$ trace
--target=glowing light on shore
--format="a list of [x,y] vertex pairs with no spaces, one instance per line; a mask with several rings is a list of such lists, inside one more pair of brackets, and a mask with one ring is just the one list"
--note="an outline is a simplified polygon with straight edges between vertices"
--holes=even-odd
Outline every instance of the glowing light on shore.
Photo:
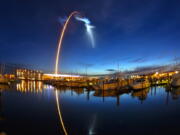
[[60,108],[59,99],[58,95],[58,91],[56,89],[55,93],[56,99],[56,104],[57,108],[60,121],[61,124],[64,132],[66,134],[64,135],[68,135],[68,134],[65,127],[62,116]]
[[44,74],[44,75],[52,77],[77,77],[77,78],[82,76],[78,75],[74,75],[62,74]]

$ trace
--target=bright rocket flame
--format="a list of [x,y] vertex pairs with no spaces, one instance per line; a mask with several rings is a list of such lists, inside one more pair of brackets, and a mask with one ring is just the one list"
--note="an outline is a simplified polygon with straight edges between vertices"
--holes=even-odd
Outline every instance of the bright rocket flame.
[[75,11],[71,13],[67,19],[63,27],[60,37],[58,44],[57,52],[56,56],[55,69],[55,74],[58,74],[58,68],[59,60],[59,56],[61,48],[64,35],[65,31],[70,20],[73,15],[78,14],[80,13],[76,11]]
[[79,21],[81,21],[85,23],[86,30],[89,37],[91,41],[93,49],[94,47],[95,49],[95,43],[92,29],[96,27],[92,26],[90,20],[88,18],[84,18],[77,16],[74,17]]

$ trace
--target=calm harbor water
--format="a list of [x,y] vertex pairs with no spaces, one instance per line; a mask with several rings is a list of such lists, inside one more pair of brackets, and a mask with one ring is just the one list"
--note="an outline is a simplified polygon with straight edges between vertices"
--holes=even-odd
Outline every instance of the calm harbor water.
[[59,99],[60,108],[65,127],[69,135],[129,135],[133,134],[144,135],[167,135],[174,134],[172,135],[180,134],[180,130],[179,126],[180,122],[180,89],[174,89],[170,90],[162,86],[154,87],[140,91],[121,94],[113,91],[101,93],[103,92],[88,91],[84,89],[66,89],[58,90],[49,85],[45,85],[41,82],[23,82],[10,86],[0,85],[0,131],[1,135],[3,132],[7,135],[63,135],[63,130],[59,118],[55,95],[55,91],[57,91]]

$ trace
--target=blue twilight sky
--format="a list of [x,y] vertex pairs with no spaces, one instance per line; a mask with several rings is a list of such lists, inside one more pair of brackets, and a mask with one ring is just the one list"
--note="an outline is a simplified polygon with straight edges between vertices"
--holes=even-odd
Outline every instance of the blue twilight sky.
[[94,32],[96,48],[92,48],[91,43],[88,39],[83,23],[78,21],[73,18],[65,35],[61,52],[60,61],[60,72],[85,72],[85,67],[88,67],[88,73],[95,74],[108,73],[107,69],[117,69],[118,62],[120,70],[131,70],[137,67],[145,66],[162,65],[173,63],[174,58],[180,58],[180,0],[26,0],[3,0],[0,4],[0,62],[16,63],[32,65],[37,68],[47,71],[54,71],[55,55],[57,46],[57,42],[62,28],[62,25],[59,20],[67,16],[74,10],[80,11],[83,15],[90,19],[93,26],[95,26]]

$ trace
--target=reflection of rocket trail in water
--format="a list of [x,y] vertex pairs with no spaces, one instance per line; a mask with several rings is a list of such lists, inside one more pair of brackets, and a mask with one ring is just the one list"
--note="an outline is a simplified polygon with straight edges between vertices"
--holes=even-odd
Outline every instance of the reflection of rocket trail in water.
[[62,117],[60,107],[58,95],[58,91],[56,89],[55,93],[56,99],[56,103],[59,117],[61,125],[62,125],[63,130],[65,134],[65,135],[69,135],[68,134],[65,127]]

